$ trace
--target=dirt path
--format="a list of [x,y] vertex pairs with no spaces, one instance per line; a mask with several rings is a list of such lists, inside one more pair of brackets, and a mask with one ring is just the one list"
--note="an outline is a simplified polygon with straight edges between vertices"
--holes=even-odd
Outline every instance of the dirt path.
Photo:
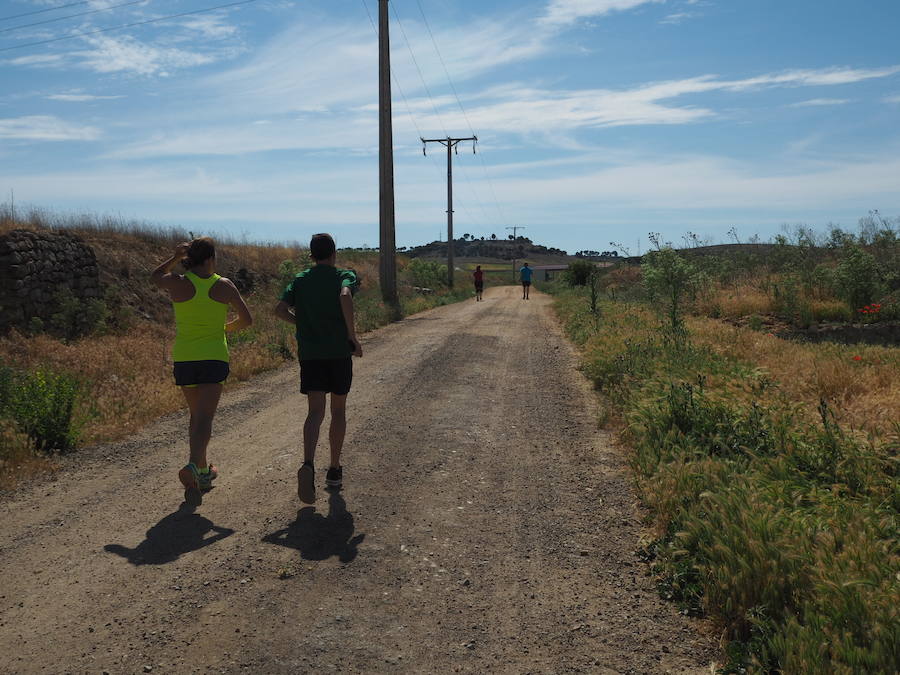
[[[0,507],[0,670],[4,672],[180,673],[195,672],[302,673],[306,672],[709,673],[712,647],[672,606],[659,601],[645,567],[634,556],[639,524],[622,459],[596,430],[592,397],[549,311],[549,298],[538,294],[523,303],[515,287],[489,289],[485,299],[436,309],[373,333],[365,342],[366,357],[356,361],[345,457],[345,489],[337,495],[320,491],[316,508],[298,508],[295,477],[303,408],[294,365],[241,388],[224,399],[210,452],[223,474],[195,514],[183,509],[176,474],[184,455],[184,416],[172,415],[125,443],[88,450],[54,481],[20,494]],[[320,449],[319,483],[327,462]]]

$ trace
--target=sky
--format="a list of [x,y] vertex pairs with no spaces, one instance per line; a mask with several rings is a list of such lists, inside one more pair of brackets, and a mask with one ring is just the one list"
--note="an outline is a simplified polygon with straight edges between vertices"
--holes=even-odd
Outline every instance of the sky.
[[[414,245],[446,237],[446,151],[433,143],[424,157],[420,138],[478,136],[477,147],[461,142],[453,159],[455,235],[506,237],[513,226],[536,242],[569,250],[646,251],[650,231],[679,246],[690,231],[709,243],[770,237],[798,223],[824,231],[830,223],[851,229],[874,208],[887,218],[900,217],[900,2],[889,0],[390,0],[397,245]],[[228,0],[0,0],[0,201],[65,213],[107,215],[253,240],[306,241],[314,232],[331,231],[340,246],[378,246],[378,93],[377,0],[251,0],[207,12]]]

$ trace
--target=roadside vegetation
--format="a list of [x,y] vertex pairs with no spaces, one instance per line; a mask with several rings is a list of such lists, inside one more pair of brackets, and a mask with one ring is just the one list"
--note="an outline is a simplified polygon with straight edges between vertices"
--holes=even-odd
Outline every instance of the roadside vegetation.
[[[203,234],[104,217],[64,216],[34,210],[15,219],[0,213],[0,234],[19,228],[34,230],[63,230],[76,234],[95,250],[105,294],[86,303],[71,297],[58,297],[57,312],[49,322],[33,322],[27,329],[0,336],[0,489],[8,489],[24,478],[53,469],[52,455],[74,451],[80,446],[115,440],[131,433],[160,416],[183,407],[183,399],[172,383],[170,352],[175,335],[170,302],[149,283],[149,273],[181,241]],[[255,317],[251,329],[229,336],[232,369],[228,389],[259,373],[276,368],[296,358],[296,345],[291,327],[275,319],[270,310],[290,278],[311,263],[306,248],[297,243],[281,245],[216,236],[219,272],[238,283]],[[403,316],[473,296],[470,283],[459,283],[453,292],[446,287],[446,266],[401,257],[397,262]],[[338,265],[356,269],[363,283],[355,299],[357,328],[361,333],[391,322],[394,313],[381,299],[378,276],[377,250],[339,250]],[[424,295],[413,288],[427,285],[432,292]]]
[[[707,616],[721,631],[725,658],[721,673],[900,673],[900,483],[898,479],[900,439],[900,349],[896,342],[878,345],[783,341],[747,318],[772,313],[781,321],[797,319],[801,310],[861,322],[886,322],[899,287],[897,229],[865,230],[858,235],[828,236],[841,244],[817,251],[778,241],[766,256],[753,259],[693,255],[661,245],[638,266],[570,271],[568,282],[549,286],[568,335],[583,348],[583,370],[602,394],[604,423],[618,430],[622,443],[629,448],[636,482],[648,515],[647,541],[641,551],[654,565],[661,593],[689,614]],[[873,315],[858,311],[874,303],[882,308]],[[739,288],[759,290],[757,296],[742,297]],[[797,289],[789,303],[779,289]],[[803,267],[796,256],[818,260]]]

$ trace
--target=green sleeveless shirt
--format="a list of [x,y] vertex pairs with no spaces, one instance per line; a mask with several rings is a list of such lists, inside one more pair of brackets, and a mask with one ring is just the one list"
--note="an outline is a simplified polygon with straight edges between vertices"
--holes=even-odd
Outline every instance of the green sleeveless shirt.
[[176,325],[176,337],[172,352],[173,362],[187,361],[208,360],[230,361],[224,327],[227,319],[228,305],[209,298],[209,290],[221,277],[216,273],[205,279],[191,272],[186,272],[185,276],[193,285],[196,291],[192,299],[182,302],[173,302]]

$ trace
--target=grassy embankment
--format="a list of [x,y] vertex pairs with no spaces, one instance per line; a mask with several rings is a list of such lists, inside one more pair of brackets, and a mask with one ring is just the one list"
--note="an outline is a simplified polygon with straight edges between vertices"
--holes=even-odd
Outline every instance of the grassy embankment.
[[[660,591],[688,613],[705,614],[721,628],[726,657],[723,672],[848,673],[891,673],[900,671],[900,582],[898,450],[900,446],[900,349],[894,347],[799,344],[701,315],[686,318],[686,334],[675,334],[642,302],[600,300],[598,311],[592,314],[588,289],[554,286],[557,311],[570,337],[583,348],[583,369],[604,397],[604,422],[620,430],[623,444],[629,446],[636,482],[651,519],[646,551],[659,575]],[[639,269],[616,272],[612,295],[638,297]],[[726,297],[729,290],[720,288],[707,295]]]
[[[0,489],[12,487],[19,479],[53,468],[52,451],[119,439],[160,416],[183,407],[183,398],[172,384],[170,351],[175,334],[170,302],[149,283],[149,272],[169,255],[175,243],[190,238],[187,232],[142,224],[83,217],[62,217],[36,212],[23,220],[0,219],[0,234],[13,229],[64,229],[80,236],[95,250],[106,294],[88,335],[65,336],[51,324],[38,331],[14,332],[0,338]],[[296,357],[292,327],[276,320],[270,311],[290,274],[309,262],[306,252],[299,244],[283,245],[224,239],[217,240],[219,272],[233,279],[244,269],[251,288],[244,293],[255,319],[252,328],[229,337],[232,369],[228,389],[257,374],[280,366]],[[355,269],[361,276],[363,286],[355,298],[357,328],[361,333],[391,322],[391,311],[379,297],[377,251],[341,250],[337,264]],[[401,257],[397,263],[403,316],[471,297],[470,287],[450,292],[438,281],[433,295],[418,295],[411,288],[418,284],[408,259]],[[61,313],[84,310],[76,306],[61,309]]]

